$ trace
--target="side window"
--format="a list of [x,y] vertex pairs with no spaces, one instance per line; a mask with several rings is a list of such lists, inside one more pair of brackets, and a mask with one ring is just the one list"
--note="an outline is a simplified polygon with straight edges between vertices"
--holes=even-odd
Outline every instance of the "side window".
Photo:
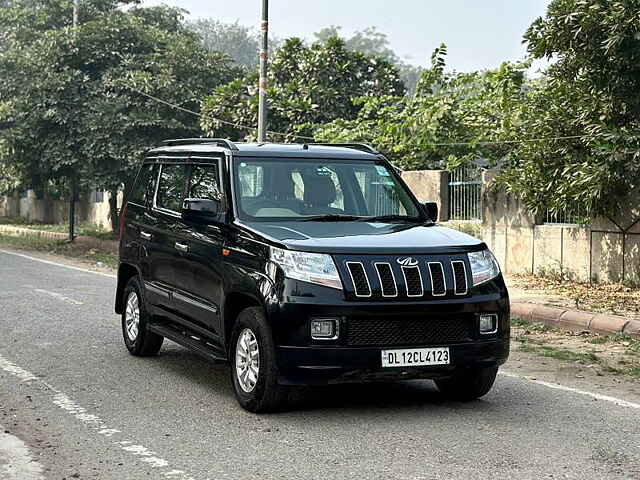
[[189,189],[188,198],[195,198],[217,200],[221,200],[222,196],[219,183],[219,173],[217,165],[193,165],[192,170],[191,179]]
[[187,169],[186,165],[162,165],[156,202],[156,207],[178,212],[181,210],[184,190],[186,183],[186,175]]
[[155,190],[155,182],[157,174],[157,166],[148,164],[142,167],[136,179],[136,182],[128,200],[129,202],[144,206],[148,205],[152,201]]

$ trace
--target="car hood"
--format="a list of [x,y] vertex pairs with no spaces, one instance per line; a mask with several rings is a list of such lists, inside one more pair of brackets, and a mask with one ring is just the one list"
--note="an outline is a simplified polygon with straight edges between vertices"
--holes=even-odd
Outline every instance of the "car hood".
[[243,224],[250,231],[264,237],[272,242],[283,244],[290,249],[313,252],[334,253],[382,254],[387,253],[457,253],[478,250],[485,247],[484,243],[476,238],[456,230],[436,225],[402,223],[354,222],[280,222],[276,223],[256,222]]

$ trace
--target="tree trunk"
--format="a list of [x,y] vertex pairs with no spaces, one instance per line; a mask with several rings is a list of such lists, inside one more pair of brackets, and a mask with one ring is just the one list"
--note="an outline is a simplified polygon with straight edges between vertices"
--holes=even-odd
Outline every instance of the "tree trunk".
[[77,179],[75,175],[73,175],[71,181],[70,195],[69,206],[69,236],[68,238],[69,242],[74,242],[75,238],[75,220],[77,192]]
[[112,231],[114,236],[119,234],[119,214],[117,206],[118,192],[118,188],[116,187],[109,190],[109,205],[111,224]]

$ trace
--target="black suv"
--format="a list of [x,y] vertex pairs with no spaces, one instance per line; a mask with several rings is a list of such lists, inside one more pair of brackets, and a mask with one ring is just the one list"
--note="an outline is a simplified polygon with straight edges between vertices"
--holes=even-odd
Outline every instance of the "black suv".
[[240,404],[249,411],[262,412],[281,408],[297,385],[432,378],[445,395],[462,400],[480,397],[491,389],[499,367],[509,354],[509,298],[498,264],[483,242],[460,232],[436,225],[437,205],[419,203],[388,160],[364,144],[245,144],[216,139],[172,140],[148,153],[122,211],[119,267],[115,311],[121,315],[125,345],[133,355],[156,355],[165,337],[197,352],[211,360],[230,362],[233,388]]

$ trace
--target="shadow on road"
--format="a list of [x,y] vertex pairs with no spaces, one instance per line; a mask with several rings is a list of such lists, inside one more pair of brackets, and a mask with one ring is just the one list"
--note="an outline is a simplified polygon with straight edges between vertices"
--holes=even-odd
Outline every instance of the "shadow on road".
[[[486,401],[459,402],[451,401],[443,396],[431,380],[409,380],[395,382],[352,384],[343,384],[301,388],[296,390],[295,400],[289,405],[288,412],[307,412],[331,409],[333,410],[368,409],[378,410],[391,408],[397,410],[430,407],[442,407],[448,410],[491,410],[496,406]],[[167,374],[174,375],[201,387],[208,389],[217,397],[226,397],[231,401],[235,401],[229,377],[229,367],[225,365],[213,365],[192,352],[177,345],[169,344],[163,348],[159,356],[154,359],[158,368],[165,370]]]

